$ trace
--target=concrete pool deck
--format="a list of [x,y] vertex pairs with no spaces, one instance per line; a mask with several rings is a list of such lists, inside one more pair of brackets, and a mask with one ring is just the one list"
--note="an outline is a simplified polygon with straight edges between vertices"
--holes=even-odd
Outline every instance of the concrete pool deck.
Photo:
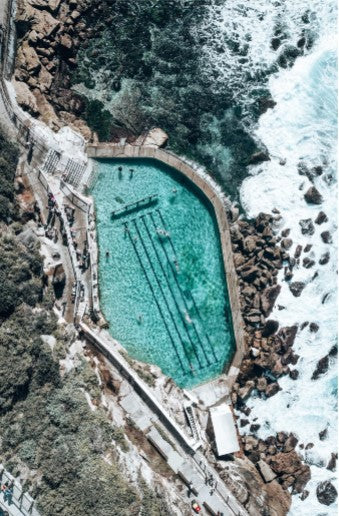
[[234,265],[229,226],[226,213],[227,199],[218,186],[209,176],[196,165],[185,160],[168,151],[153,146],[135,145],[121,145],[105,143],[87,144],[86,150],[88,157],[93,159],[110,158],[150,158],[165,164],[177,170],[196,186],[205,196],[213,207],[219,230],[219,234],[222,252],[224,269],[229,297],[236,348],[231,364],[227,364],[227,371],[228,385],[231,386],[235,380],[245,352],[245,343],[242,316],[240,306],[237,276]]

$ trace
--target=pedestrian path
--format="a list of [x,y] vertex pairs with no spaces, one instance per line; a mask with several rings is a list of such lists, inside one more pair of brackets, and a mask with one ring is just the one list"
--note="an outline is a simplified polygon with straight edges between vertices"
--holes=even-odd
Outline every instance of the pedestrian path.
[[6,515],[13,516],[39,516],[39,513],[35,507],[35,503],[33,499],[28,493],[24,491],[20,483],[16,481],[12,475],[4,469],[1,463],[0,466],[0,480],[1,486],[7,482],[9,483],[13,483],[13,494],[11,504],[4,500],[4,496],[1,491],[0,498],[0,516],[2,516],[1,511]]

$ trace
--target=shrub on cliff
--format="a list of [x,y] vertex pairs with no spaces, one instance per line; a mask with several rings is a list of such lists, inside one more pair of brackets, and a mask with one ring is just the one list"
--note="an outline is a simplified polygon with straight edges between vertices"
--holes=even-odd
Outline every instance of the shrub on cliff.
[[[66,356],[69,337],[57,324],[56,316],[51,310],[51,290],[48,291],[48,300],[43,300],[42,279],[42,261],[38,247],[32,241],[27,247],[20,241],[22,234],[19,220],[10,226],[1,221],[0,252],[0,282],[1,288],[0,325],[0,460],[13,475],[23,467],[30,469],[32,479],[25,487],[32,486],[32,495],[36,498],[40,512],[43,516],[61,516],[93,514],[97,516],[106,516],[114,513],[120,516],[170,514],[164,511],[165,503],[142,485],[131,482],[122,474],[117,445],[123,450],[127,450],[127,443],[121,430],[110,423],[106,413],[99,408],[94,413],[89,406],[84,391],[98,400],[101,393],[97,377],[84,360],[62,378],[59,369],[59,359]],[[0,135],[0,168],[13,182],[17,154],[15,148]],[[53,334],[57,340],[56,345],[51,349],[40,336]],[[9,162],[12,168],[6,168]]]
[[0,221],[7,221],[14,216],[15,212],[14,195],[14,180],[18,158],[18,150],[16,146],[7,140],[0,131]]

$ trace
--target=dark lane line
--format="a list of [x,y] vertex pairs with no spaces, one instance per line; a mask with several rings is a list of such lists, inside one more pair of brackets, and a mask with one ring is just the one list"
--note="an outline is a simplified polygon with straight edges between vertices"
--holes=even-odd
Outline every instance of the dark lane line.
[[166,320],[161,308],[146,270],[143,264],[139,253],[128,228],[128,222],[125,222],[124,225],[137,257],[142,270],[145,276],[151,291],[161,317],[168,334],[171,342],[174,349],[179,362],[182,369],[185,374],[189,371],[183,367],[183,363],[180,356],[170,331],[167,325]]
[[[199,308],[198,307],[191,292],[190,291],[190,296],[199,319],[203,329],[204,325]],[[169,262],[171,265],[172,272],[175,279],[178,284],[178,281],[175,270],[170,259],[169,259],[166,247],[160,239],[164,252],[165,252]],[[205,335],[208,342],[211,350],[216,361],[218,360],[213,346],[207,333],[204,328]],[[155,210],[158,214],[162,224],[165,230],[167,229],[165,222],[161,213],[159,209]],[[168,238],[176,261],[178,261],[177,256],[171,237]],[[155,223],[152,212],[150,214],[153,224],[156,228]]]
[[[140,241],[153,273],[164,300],[172,321],[177,333],[179,339],[181,343],[186,357],[191,367],[191,360],[188,354],[179,330],[172,312],[162,286],[157,275],[146,247],[143,241],[137,224],[135,219],[132,220],[138,235]],[[196,352],[194,348],[192,348],[198,362],[200,369],[202,365]]]
[[[142,220],[146,229],[148,236],[153,248],[156,255],[169,289],[175,302],[178,312],[179,312],[188,336],[192,345],[194,345],[189,334],[189,328],[188,324],[179,307],[175,298],[175,295],[170,284],[168,277],[164,268],[157,250],[152,237],[145,221],[145,215],[140,217]],[[194,321],[192,321],[192,325],[194,329],[197,338],[208,365],[212,365],[206,353],[202,342],[196,327]],[[175,275],[176,284],[179,291],[180,296],[184,304],[187,314],[189,314],[188,306],[184,298],[183,293]],[[149,213],[155,229],[156,231],[156,227],[153,220],[152,213]],[[169,261],[167,254],[165,257]],[[161,245],[163,244],[160,238]]]

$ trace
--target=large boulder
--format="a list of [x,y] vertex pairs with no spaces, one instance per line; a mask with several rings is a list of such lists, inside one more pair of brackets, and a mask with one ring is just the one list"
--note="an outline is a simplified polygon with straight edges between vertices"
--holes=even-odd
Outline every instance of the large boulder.
[[298,281],[294,282],[289,285],[289,288],[294,297],[300,297],[300,296],[302,292],[305,287],[305,283]]
[[54,130],[58,130],[60,127],[60,122],[54,110],[53,106],[49,103],[44,95],[37,89],[33,90],[33,94],[36,100],[39,115],[39,119],[45,123],[49,127]]
[[32,27],[37,33],[42,35],[42,37],[50,37],[55,33],[61,23],[56,19],[48,12],[44,10],[40,10],[36,9],[35,12],[35,19]]
[[24,41],[20,47],[17,54],[16,66],[24,69],[31,73],[36,73],[40,69],[41,65],[39,58],[35,50],[29,45],[28,41]]
[[268,316],[271,312],[281,289],[281,285],[274,285],[276,286],[269,287],[264,290],[261,296],[261,308],[263,313],[265,317],[269,317]]
[[44,93],[49,91],[52,83],[53,77],[47,70],[44,66],[41,66],[40,72],[39,74],[38,87],[42,93]]
[[325,231],[320,234],[321,238],[324,243],[328,244],[332,243],[332,239],[331,235],[329,231]]
[[14,81],[13,84],[15,89],[17,101],[19,105],[23,107],[23,109],[27,110],[30,114],[35,115],[38,113],[38,108],[35,96],[33,94],[30,90],[28,86],[25,82]]
[[328,506],[335,502],[335,501],[337,497],[337,491],[333,484],[329,481],[323,481],[318,484],[316,491],[317,498],[319,502],[320,503],[324,505]]
[[328,221],[328,218],[325,212],[321,211],[320,211],[317,216],[315,220],[315,223],[319,225]]
[[267,152],[263,151],[259,151],[257,152],[252,154],[249,159],[248,163],[252,165],[264,162],[265,161],[269,161],[270,159],[269,155]]
[[143,145],[147,146],[156,147],[161,147],[165,145],[168,139],[168,136],[165,131],[164,131],[160,128],[152,128],[147,134],[144,140]]
[[318,361],[316,368],[312,375],[312,380],[314,380],[318,379],[319,376],[327,372],[329,365],[329,359],[328,355],[326,355]]
[[311,186],[307,191],[304,196],[305,199],[307,203],[312,204],[321,204],[323,201],[323,199],[321,195],[317,189],[313,186]]
[[313,225],[312,219],[308,218],[310,219],[304,219],[299,221],[299,224],[301,228],[301,233],[304,234],[313,235],[315,231],[314,223]]

